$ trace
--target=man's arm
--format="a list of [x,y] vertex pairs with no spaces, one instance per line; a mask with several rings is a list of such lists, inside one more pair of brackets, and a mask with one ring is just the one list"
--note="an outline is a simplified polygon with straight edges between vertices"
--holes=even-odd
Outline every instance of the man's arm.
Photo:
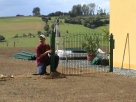
[[51,53],[51,50],[49,50],[41,54],[40,51],[41,50],[37,48],[36,50],[37,54],[37,58],[40,59],[49,53]]
[[49,53],[51,53],[51,50],[49,50],[45,52],[44,53],[39,55],[38,59],[39,59],[43,57]]

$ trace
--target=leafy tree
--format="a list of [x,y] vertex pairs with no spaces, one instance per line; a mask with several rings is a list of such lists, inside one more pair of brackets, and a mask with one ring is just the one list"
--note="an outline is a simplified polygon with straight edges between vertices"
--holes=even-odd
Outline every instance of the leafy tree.
[[33,16],[40,16],[40,8],[39,7],[35,7],[32,12],[33,14]]
[[77,15],[82,15],[82,8],[81,4],[78,4],[76,8],[77,12]]
[[73,12],[69,11],[70,17],[76,17],[78,15]]
[[89,4],[88,5],[89,9],[89,13],[90,15],[94,15],[95,7],[96,7],[95,3],[91,3]]
[[103,11],[103,9],[99,7],[97,11],[97,15],[100,15],[101,17],[105,15],[106,15],[106,10],[104,9]]
[[81,4],[75,5],[72,7],[71,14],[74,15],[78,16],[83,15],[94,15],[96,5],[94,4],[96,3],[92,3],[88,4],[87,5],[85,4],[84,3],[82,7]]
[[88,15],[89,9],[87,5],[85,3],[82,7],[82,14],[84,15]]
[[70,11],[71,15],[77,16],[82,15],[82,7],[79,3],[78,5],[74,5],[72,8],[71,13]]

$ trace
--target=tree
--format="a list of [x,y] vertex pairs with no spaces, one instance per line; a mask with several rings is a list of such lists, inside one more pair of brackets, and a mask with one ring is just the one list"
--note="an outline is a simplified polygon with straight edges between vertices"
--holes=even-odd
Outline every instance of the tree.
[[78,16],[82,15],[82,7],[79,3],[78,5],[75,5],[73,6],[71,11],[70,12],[71,15]]
[[32,12],[33,14],[33,16],[40,16],[40,8],[39,7],[35,7]]
[[89,8],[85,3],[82,7],[82,11],[83,15],[88,15],[89,13]]
[[86,7],[87,7],[85,3],[82,7],[82,11],[83,15],[86,15]]
[[69,11],[70,18],[71,17],[76,17],[78,15],[73,12]]
[[89,13],[90,15],[94,15],[95,7],[96,7],[95,3],[91,3],[89,4],[88,5],[89,9]]
[[75,5],[72,7],[71,14],[73,14],[77,15],[77,12],[76,5]]
[[77,12],[77,15],[82,15],[82,8],[81,4],[78,4],[76,8]]

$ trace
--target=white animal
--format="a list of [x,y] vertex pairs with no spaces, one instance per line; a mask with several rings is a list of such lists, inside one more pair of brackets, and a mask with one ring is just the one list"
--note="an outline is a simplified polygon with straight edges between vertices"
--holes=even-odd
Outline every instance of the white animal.
[[[54,52],[61,58],[66,58],[71,57],[69,58],[74,57],[86,57],[86,53],[73,53],[72,51],[68,50],[58,50]],[[97,57],[104,59],[107,59],[108,57],[108,55],[99,48],[98,51]]]

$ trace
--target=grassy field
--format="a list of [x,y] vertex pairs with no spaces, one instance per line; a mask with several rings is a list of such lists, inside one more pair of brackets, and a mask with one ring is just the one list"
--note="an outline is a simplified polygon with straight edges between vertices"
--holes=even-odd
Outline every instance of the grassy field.
[[[6,39],[7,42],[0,42],[0,47],[14,47],[12,46],[21,47],[35,47],[37,45],[38,41],[38,37],[37,32],[40,31],[44,32],[44,28],[43,30],[45,24],[40,17],[8,17],[4,18],[0,18],[0,35],[3,35]],[[84,25],[79,25],[69,24],[63,23],[64,20],[62,19],[59,20],[62,21],[62,23],[60,23],[59,28],[62,36],[63,35],[67,34],[67,30],[69,33],[69,34],[86,33],[93,32],[97,32],[102,33],[101,27],[95,29],[91,29],[83,26]],[[21,36],[23,36],[23,34],[28,35],[30,33],[34,35],[34,37],[26,37],[14,38],[16,35]],[[62,38],[60,37],[59,41],[60,45],[59,47],[62,47]],[[55,16],[53,19],[48,22],[50,26],[53,22],[55,18]],[[50,39],[48,36],[46,42],[49,43],[50,43]],[[109,26],[104,26],[107,27]]]

